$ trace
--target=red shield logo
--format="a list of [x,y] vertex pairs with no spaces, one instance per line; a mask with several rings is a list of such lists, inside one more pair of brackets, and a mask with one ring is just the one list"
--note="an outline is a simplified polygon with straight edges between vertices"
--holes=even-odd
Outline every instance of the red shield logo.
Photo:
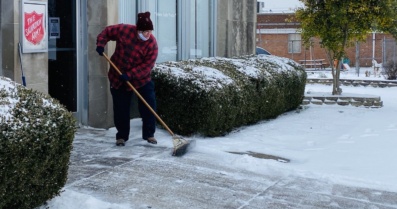
[[44,14],[38,14],[34,11],[31,13],[24,13],[24,33],[25,37],[27,40],[35,45],[39,44],[42,40],[43,40],[45,31],[44,30]]

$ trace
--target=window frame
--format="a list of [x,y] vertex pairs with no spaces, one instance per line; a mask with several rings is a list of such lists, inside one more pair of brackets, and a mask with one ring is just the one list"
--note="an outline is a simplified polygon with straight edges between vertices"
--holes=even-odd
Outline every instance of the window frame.
[[301,38],[301,34],[299,33],[291,33],[289,34],[288,35],[288,53],[290,54],[294,54],[301,53],[302,51],[302,46],[301,42],[302,42]]

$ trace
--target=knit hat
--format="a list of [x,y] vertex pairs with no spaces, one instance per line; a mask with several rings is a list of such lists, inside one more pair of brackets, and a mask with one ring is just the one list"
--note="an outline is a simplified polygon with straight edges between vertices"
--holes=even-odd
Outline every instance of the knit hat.
[[150,18],[150,12],[147,12],[143,13],[138,13],[138,18],[136,26],[137,26],[137,30],[140,31],[153,30],[153,26],[152,22]]

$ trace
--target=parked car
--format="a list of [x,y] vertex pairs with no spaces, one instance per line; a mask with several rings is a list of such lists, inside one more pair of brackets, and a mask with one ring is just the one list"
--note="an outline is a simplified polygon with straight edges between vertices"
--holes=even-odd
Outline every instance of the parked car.
[[264,49],[260,47],[256,47],[256,54],[259,55],[257,54],[271,55],[271,53]]

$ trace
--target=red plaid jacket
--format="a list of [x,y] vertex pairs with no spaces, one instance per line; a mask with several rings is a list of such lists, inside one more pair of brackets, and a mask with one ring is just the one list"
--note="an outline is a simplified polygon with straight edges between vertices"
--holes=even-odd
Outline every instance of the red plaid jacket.
[[[131,84],[136,88],[142,87],[151,80],[151,71],[155,64],[158,54],[158,46],[155,38],[152,33],[148,41],[141,41],[138,37],[137,31],[135,25],[121,24],[116,25],[112,25],[105,28],[97,37],[97,46],[105,47],[108,41],[116,41],[116,46],[114,54],[110,58],[112,61],[121,71],[129,76]],[[113,88],[118,89],[121,87],[132,90],[119,79],[119,75],[115,69],[111,66],[108,73],[108,77],[111,85]]]

